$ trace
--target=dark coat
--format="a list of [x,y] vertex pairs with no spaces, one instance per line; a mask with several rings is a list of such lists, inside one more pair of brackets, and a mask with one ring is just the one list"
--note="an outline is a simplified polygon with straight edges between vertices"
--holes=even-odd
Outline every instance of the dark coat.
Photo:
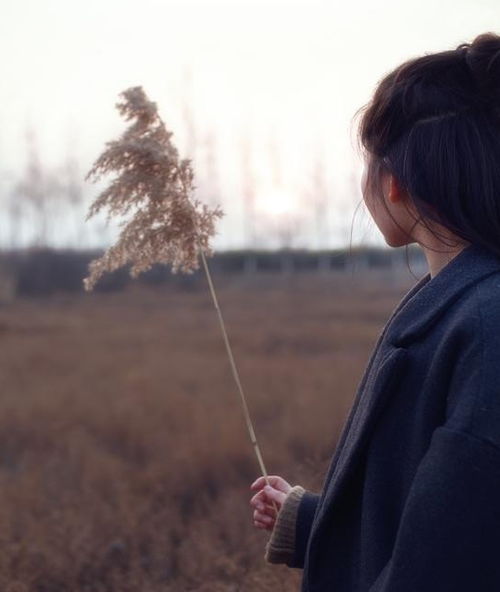
[[321,497],[307,493],[300,504],[296,532],[296,554],[290,566],[303,568],[303,590],[309,592],[500,592],[500,259],[472,245],[461,252],[432,279],[427,275],[405,296],[392,315],[381,334],[364,375],[332,461]]

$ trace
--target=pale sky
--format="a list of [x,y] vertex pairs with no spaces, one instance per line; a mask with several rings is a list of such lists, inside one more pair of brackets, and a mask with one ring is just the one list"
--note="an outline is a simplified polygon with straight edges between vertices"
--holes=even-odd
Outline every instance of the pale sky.
[[[411,3],[393,0],[340,2],[333,0],[219,0],[0,0],[0,178],[4,193],[26,164],[25,139],[27,126],[34,128],[43,164],[58,168],[69,155],[78,159],[84,175],[107,141],[116,137],[125,127],[114,108],[119,93],[130,86],[142,85],[152,100],[156,101],[182,155],[193,158],[199,186],[203,185],[205,198],[217,195],[226,214],[219,226],[218,247],[240,247],[248,241],[248,229],[243,220],[244,175],[242,168],[244,145],[251,155],[247,169],[254,177],[258,235],[272,234],[283,219],[292,221],[295,246],[334,246],[346,241],[346,232],[359,199],[359,158],[355,150],[351,119],[357,109],[368,101],[377,81],[387,72],[410,57],[451,48],[485,31],[500,31],[500,0],[421,0]],[[322,222],[317,222],[310,199],[311,183],[318,160],[324,164],[327,205]],[[360,216],[356,217],[355,230],[364,241],[380,241],[379,232]],[[98,189],[88,186],[88,200]]]

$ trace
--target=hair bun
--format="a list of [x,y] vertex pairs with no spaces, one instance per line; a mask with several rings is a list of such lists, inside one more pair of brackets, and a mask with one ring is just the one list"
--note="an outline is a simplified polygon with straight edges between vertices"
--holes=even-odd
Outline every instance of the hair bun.
[[478,88],[484,99],[495,108],[500,108],[500,36],[490,32],[479,35],[470,43],[460,45],[457,49],[462,51],[466,62],[474,78]]

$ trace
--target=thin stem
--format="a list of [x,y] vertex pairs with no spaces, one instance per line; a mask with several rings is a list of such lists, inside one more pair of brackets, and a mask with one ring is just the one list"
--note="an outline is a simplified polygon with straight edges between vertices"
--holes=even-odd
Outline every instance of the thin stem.
[[[203,249],[198,240],[198,247],[209,286],[215,309],[216,309],[232,371],[234,379],[236,383],[242,404],[244,415],[251,442],[253,446],[261,471],[268,486],[269,484],[268,475],[256,437],[247,402],[240,379],[230,343],[228,337],[223,318],[218,302],[214,286],[212,279]],[[275,510],[277,510],[276,505],[274,504]]]

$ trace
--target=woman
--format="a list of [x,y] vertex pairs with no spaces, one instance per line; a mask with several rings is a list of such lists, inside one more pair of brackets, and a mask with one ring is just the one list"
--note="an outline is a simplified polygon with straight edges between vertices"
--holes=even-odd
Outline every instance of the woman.
[[[303,568],[303,591],[359,592],[500,591],[500,37],[489,32],[455,49],[412,59],[388,74],[379,84],[373,98],[361,114],[360,139],[366,155],[362,189],[367,208],[390,247],[418,243],[424,250],[430,273],[417,283],[396,307],[377,342],[335,452],[320,496],[288,484],[282,477],[260,478],[253,484],[254,526],[272,531],[266,554],[268,561]],[[272,504],[280,509],[277,518]]]

